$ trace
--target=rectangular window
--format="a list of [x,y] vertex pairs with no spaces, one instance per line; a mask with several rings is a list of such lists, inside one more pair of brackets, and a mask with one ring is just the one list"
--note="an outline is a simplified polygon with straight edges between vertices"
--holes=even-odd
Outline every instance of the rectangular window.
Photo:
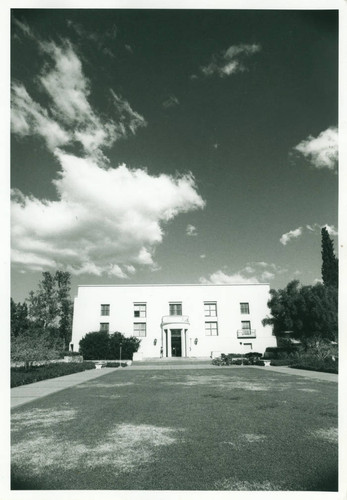
[[241,314],[249,314],[249,303],[240,303],[240,306]]
[[109,323],[100,323],[100,331],[105,332],[107,332],[108,334],[109,330]]
[[172,316],[181,316],[182,314],[182,303],[171,303],[169,304],[170,314]]
[[243,343],[245,353],[246,352],[248,351],[248,352],[253,350],[252,343]]
[[134,306],[134,317],[139,318],[146,318],[146,304],[144,303],[135,303]]
[[110,304],[101,304],[101,316],[109,316],[110,312]]
[[218,334],[218,327],[217,322],[205,322],[205,335],[208,336],[217,336]]
[[242,330],[245,331],[245,330],[250,331],[251,329],[251,322],[249,321],[243,321],[241,322],[242,328]]
[[146,337],[146,323],[134,323],[134,336],[141,337]]
[[215,302],[204,302],[204,315],[208,317],[216,317],[217,315],[217,303]]

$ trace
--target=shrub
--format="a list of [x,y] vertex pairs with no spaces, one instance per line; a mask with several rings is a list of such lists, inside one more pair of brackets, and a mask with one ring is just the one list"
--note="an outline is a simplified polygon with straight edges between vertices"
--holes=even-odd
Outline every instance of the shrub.
[[132,360],[134,352],[137,352],[141,341],[135,337],[125,337],[122,333],[118,332],[111,334],[104,332],[97,331],[95,332],[91,332],[85,335],[81,340],[79,344],[80,348],[80,354],[83,354],[84,359],[91,360],[96,359],[111,360],[120,358],[120,346],[122,343],[122,359]]
[[264,361],[259,359],[260,360],[256,360],[254,363],[254,365],[261,366],[265,366],[265,365]]
[[118,368],[120,365],[120,363],[118,362],[107,362],[105,366],[107,367]]
[[29,371],[24,367],[14,368],[11,369],[11,387],[14,387],[52,378],[79,372],[95,368],[95,364],[91,362],[85,362],[81,363],[56,363],[47,365],[35,366],[31,367]]
[[48,338],[37,335],[33,332],[30,334],[11,338],[11,361],[16,362],[24,362],[26,370],[29,370],[35,361],[46,361],[58,358],[58,352],[52,346]]
[[67,356],[71,357],[80,356],[81,356],[81,353],[75,351],[71,351],[65,350],[66,351],[62,351],[58,352],[58,359],[62,359]]
[[288,366],[290,363],[291,362],[289,358],[285,359],[275,359],[271,360],[270,365],[271,366]]
[[282,359],[296,352],[299,349],[296,347],[269,347],[265,349],[264,358],[267,359]]
[[319,358],[315,356],[311,355],[304,355],[291,362],[290,367],[295,368],[317,371],[332,373],[338,373],[338,361],[331,358]]

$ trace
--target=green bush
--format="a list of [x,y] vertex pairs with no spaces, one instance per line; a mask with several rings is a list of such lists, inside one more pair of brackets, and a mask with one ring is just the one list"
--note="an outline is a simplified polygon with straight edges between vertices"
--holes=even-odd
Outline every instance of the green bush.
[[264,359],[282,359],[291,355],[296,352],[298,348],[296,347],[267,347],[264,354]]
[[260,360],[256,360],[254,363],[254,365],[261,366],[265,366],[265,365],[264,361],[259,359]]
[[270,363],[270,366],[288,366],[291,362],[290,358],[285,358],[287,359],[272,359]]
[[55,363],[38,366],[33,366],[28,369],[25,367],[11,368],[11,387],[14,387],[40,381],[83,371],[95,368],[95,364],[91,362],[75,363],[66,363]]
[[59,351],[58,355],[58,359],[62,359],[67,356],[71,357],[80,356],[81,354],[81,353],[74,351],[70,351],[67,350],[63,351]]
[[81,340],[79,344],[80,348],[80,352],[86,360],[112,360],[120,358],[120,347],[122,343],[122,359],[133,360],[133,352],[137,352],[141,341],[135,337],[126,337],[118,331],[112,334],[106,332],[94,331],[86,334]]
[[338,373],[338,360],[330,358],[318,358],[312,355],[304,355],[291,362],[290,367],[295,368],[332,373]]

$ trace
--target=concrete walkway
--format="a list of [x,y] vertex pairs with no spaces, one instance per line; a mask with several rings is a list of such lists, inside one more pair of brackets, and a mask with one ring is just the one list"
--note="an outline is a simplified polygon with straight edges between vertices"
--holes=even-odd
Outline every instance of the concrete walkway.
[[307,378],[311,378],[319,380],[328,381],[338,383],[338,374],[321,372],[313,371],[309,370],[299,369],[282,366],[282,367],[271,366],[265,367],[253,365],[252,368],[257,369],[267,370],[285,374],[302,376]]
[[[338,382],[338,375],[336,374],[297,369],[293,369],[288,367],[277,367],[245,366],[244,368],[240,366],[229,366],[219,367],[212,364],[210,359],[190,359],[179,358],[167,360],[163,359],[159,360],[147,360],[143,362],[136,362],[126,368],[126,371],[167,370],[215,369],[232,370],[238,370],[248,368],[271,371],[288,375],[296,375],[323,381]],[[117,370],[122,370],[122,368],[103,368],[99,370],[94,369],[42,381],[17,387],[11,389],[11,408],[15,408],[35,400],[98,377],[106,375]]]
[[123,368],[103,368],[101,369],[97,369],[85,370],[85,371],[37,382],[16,387],[11,389],[11,409],[65,389],[107,374],[116,370],[120,370]]

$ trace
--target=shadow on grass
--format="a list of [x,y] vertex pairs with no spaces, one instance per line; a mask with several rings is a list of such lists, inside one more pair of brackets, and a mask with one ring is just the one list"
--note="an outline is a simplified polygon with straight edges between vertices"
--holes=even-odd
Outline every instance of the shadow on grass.
[[11,479],[11,490],[36,490],[45,489],[40,485],[39,481],[21,476],[20,474],[12,474]]

